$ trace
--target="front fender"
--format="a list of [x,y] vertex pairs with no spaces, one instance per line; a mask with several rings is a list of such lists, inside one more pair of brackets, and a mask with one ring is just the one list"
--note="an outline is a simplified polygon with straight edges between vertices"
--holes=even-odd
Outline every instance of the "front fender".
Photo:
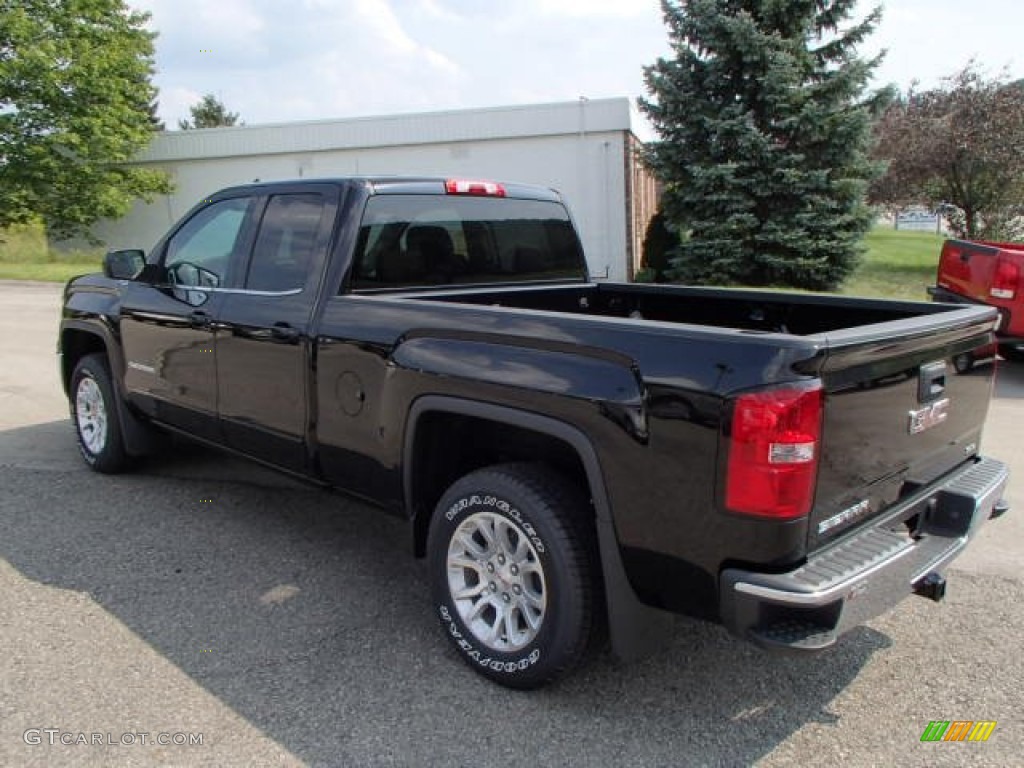
[[75,362],[75,345],[69,342],[69,334],[80,333],[90,334],[100,339],[105,347],[113,378],[119,391],[123,383],[124,365],[118,331],[118,324],[120,316],[120,294],[118,282],[99,274],[91,274],[72,279],[65,287],[60,331],[58,343],[58,354],[62,354],[62,379],[66,391]]

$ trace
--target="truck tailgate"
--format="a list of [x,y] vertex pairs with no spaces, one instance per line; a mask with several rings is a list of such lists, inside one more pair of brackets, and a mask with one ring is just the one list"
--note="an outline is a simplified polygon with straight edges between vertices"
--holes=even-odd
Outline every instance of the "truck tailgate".
[[981,366],[967,375],[955,374],[951,357],[992,343],[996,312],[990,308],[970,307],[912,319],[827,333],[827,355],[820,372],[826,393],[816,496],[810,519],[807,549],[813,552],[888,510],[893,504],[960,465],[975,460],[992,390],[994,366]]

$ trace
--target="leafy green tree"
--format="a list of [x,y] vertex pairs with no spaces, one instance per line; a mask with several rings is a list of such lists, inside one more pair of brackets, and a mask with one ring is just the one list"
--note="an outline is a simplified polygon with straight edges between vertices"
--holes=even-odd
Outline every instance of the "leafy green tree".
[[1021,235],[1020,218],[1024,213],[1024,88],[1021,81],[1009,82],[1005,76],[989,78],[972,62],[934,89],[921,92],[912,91],[890,105],[876,125],[876,156],[888,162],[886,173],[871,186],[871,201],[894,208],[916,203],[955,206],[948,218],[953,230],[962,237],[989,239],[1011,238]]
[[42,217],[51,236],[62,238],[82,234],[98,218],[123,216],[136,198],[152,199],[154,194],[171,190],[168,177],[160,171],[130,167],[124,164],[144,149],[153,136],[148,106],[157,94],[150,80],[153,70],[153,34],[144,28],[148,15],[130,11],[122,0],[0,0],[0,227]]
[[218,100],[213,94],[206,94],[200,102],[190,108],[191,120],[179,120],[179,128],[185,130],[235,126],[244,124],[239,122],[239,114],[230,112],[223,103]]
[[674,55],[644,69],[649,98],[639,102],[661,138],[648,146],[647,162],[665,185],[663,207],[667,218],[683,235],[671,277],[685,282],[796,286],[811,289],[835,289],[855,267],[873,215],[865,202],[866,187],[878,168],[870,158],[872,109],[883,94],[866,95],[865,88],[878,61],[859,58],[855,51],[874,29],[881,15],[877,8],[859,23],[850,22],[857,0],[661,0]]

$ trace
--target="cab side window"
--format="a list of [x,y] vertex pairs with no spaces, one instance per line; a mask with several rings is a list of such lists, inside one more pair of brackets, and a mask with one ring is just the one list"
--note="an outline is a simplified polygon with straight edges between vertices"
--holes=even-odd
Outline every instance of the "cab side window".
[[303,288],[314,265],[314,256],[325,205],[323,197],[317,193],[275,195],[270,198],[261,222],[245,282],[245,289],[274,292],[290,291]]
[[164,262],[167,278],[172,285],[188,288],[216,288],[224,284],[232,255],[235,251],[244,220],[251,202],[251,198],[233,198],[212,203],[197,213],[182,226],[168,242]]

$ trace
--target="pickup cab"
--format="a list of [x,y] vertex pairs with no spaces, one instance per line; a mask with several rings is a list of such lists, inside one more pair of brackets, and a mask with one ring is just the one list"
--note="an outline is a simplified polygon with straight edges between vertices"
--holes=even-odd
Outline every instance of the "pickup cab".
[[767,649],[808,652],[830,648],[844,631],[887,610],[911,593],[941,599],[945,570],[987,519],[1005,512],[1006,466],[978,452],[992,388],[992,370],[952,377],[952,358],[992,343],[995,308],[713,288],[593,282],[567,209],[557,193],[536,187],[449,179],[347,178],[259,184],[223,189],[196,206],[150,251],[112,251],[101,274],[80,277],[67,284],[59,335],[60,371],[81,456],[97,472],[121,472],[143,455],[159,462],[159,432],[170,432],[227,449],[305,479],[358,496],[408,521],[412,553],[425,558],[434,614],[461,657],[480,673],[508,687],[535,688],[568,671],[607,628],[614,651],[628,659],[649,651],[669,632],[671,611],[712,621]]
[[[996,335],[999,353],[1009,360],[1024,360],[1024,244],[959,240],[951,239],[944,242],[937,271],[936,285],[928,290],[936,301],[959,303],[977,303],[996,307],[1000,313],[996,328]],[[954,360],[959,371],[964,372],[974,366],[974,355],[965,353]]]

